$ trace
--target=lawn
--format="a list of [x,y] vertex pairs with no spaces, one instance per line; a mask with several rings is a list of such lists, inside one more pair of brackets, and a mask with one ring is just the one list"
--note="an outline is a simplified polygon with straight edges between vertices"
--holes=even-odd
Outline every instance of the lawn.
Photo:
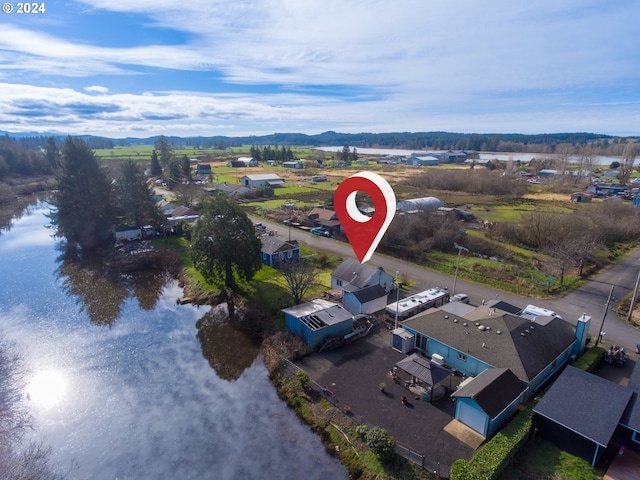
[[514,463],[501,475],[499,480],[601,480],[604,472],[596,472],[589,463],[577,457],[571,455],[559,449],[548,442],[539,438],[535,438],[527,444]]

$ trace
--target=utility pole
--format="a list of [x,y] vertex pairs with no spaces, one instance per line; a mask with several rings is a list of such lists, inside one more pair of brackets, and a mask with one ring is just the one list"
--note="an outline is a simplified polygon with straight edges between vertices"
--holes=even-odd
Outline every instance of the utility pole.
[[462,247],[458,246],[458,254],[456,267],[453,286],[452,295],[454,295],[456,291],[457,280],[458,276],[460,262]]
[[635,285],[631,301],[629,308],[627,319],[627,322],[631,322],[633,310],[635,305],[638,290],[640,282],[640,270],[635,284]]
[[396,302],[395,323],[395,327],[393,328],[397,329],[398,328],[398,324],[399,304],[399,290],[398,277],[400,273],[399,271],[396,271],[395,279],[396,289]]
[[600,340],[603,335],[604,331],[603,333],[604,324],[608,310],[608,309],[612,296],[615,286],[615,284],[612,284],[611,288],[605,307],[601,324],[598,334],[598,336],[595,345],[597,347]]

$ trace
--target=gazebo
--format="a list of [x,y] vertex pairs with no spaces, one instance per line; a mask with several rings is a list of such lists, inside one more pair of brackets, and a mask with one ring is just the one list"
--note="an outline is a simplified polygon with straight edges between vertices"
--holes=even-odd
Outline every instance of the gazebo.
[[436,364],[425,358],[415,353],[397,362],[394,366],[409,374],[428,386],[431,390],[430,399],[431,403],[433,400],[434,387],[443,380],[450,377],[451,373],[448,369]]

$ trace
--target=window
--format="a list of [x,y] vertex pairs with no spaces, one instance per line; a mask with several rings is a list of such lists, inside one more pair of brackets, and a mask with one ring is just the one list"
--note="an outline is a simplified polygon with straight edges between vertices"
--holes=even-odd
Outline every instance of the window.
[[342,286],[342,280],[338,279],[336,281],[336,285],[338,286]]
[[457,355],[458,359],[462,361],[466,361],[467,358],[465,354],[461,353],[457,353],[459,354]]

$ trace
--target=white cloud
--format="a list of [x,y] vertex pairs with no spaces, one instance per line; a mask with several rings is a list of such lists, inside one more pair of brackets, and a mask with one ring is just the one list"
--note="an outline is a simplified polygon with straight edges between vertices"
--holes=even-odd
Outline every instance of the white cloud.
[[108,92],[110,90],[106,87],[95,85],[91,86],[88,86],[84,88],[85,91],[90,92],[103,93],[103,94]]
[[[133,127],[154,129],[178,125],[245,130],[291,129],[298,125],[317,130],[348,128],[352,130],[392,129],[424,130],[424,124],[459,131],[505,131],[513,129],[573,130],[576,122],[602,133],[627,131],[636,117],[615,118],[634,111],[625,104],[639,101],[637,64],[640,60],[635,23],[640,7],[635,1],[620,1],[603,7],[597,0],[546,0],[528,5],[503,0],[489,3],[466,0],[455,2],[404,0],[393,4],[376,0],[326,0],[322,1],[272,0],[233,2],[227,0],[182,2],[163,1],[86,0],[82,3],[92,11],[134,13],[146,19],[141,31],[162,27],[185,33],[174,45],[146,45],[137,40],[128,46],[98,46],[89,37],[85,43],[71,42],[52,33],[8,25],[0,31],[0,80],[33,79],[40,85],[73,86],[100,97],[76,97],[80,102],[108,102],[115,111],[78,113],[74,127],[121,131],[118,122],[138,117]],[[133,90],[130,97],[123,97],[122,79],[148,80],[152,86],[165,73],[182,72],[184,80],[210,72],[211,82],[188,86],[167,94],[166,87],[152,88],[144,98]],[[76,85],[73,77],[85,77],[96,82],[94,86]],[[16,120],[8,114],[2,114],[0,124]],[[612,118],[611,124],[597,118]]]

